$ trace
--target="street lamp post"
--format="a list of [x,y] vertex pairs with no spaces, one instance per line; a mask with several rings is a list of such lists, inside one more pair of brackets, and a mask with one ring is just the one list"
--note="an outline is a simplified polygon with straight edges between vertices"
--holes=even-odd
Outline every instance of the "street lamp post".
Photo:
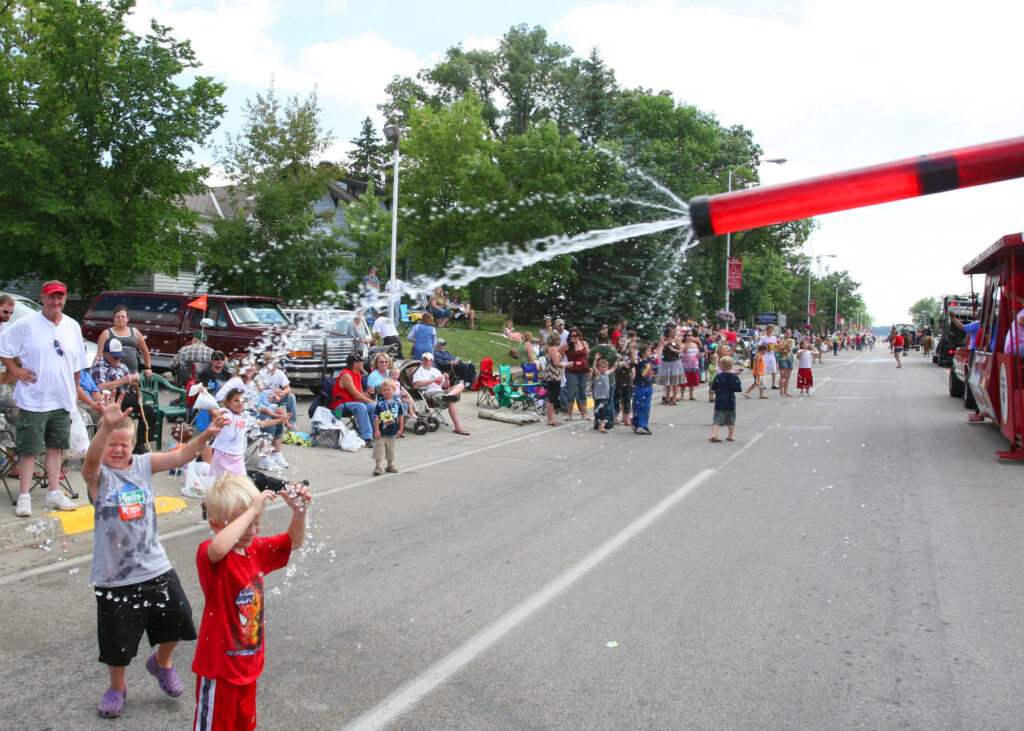
[[397,125],[387,125],[383,131],[386,139],[394,145],[393,177],[392,216],[390,284],[388,291],[388,314],[393,320],[397,319],[395,312],[396,308],[395,301],[398,293],[396,270],[397,234],[398,210],[398,190],[401,130]]
[[[729,263],[731,256],[731,232],[727,232],[726,237],[725,287],[725,311],[729,311],[730,303],[729,274]],[[733,172],[743,166],[739,165],[728,170],[728,192],[732,191]],[[782,165],[787,162],[787,158],[774,158],[761,161],[763,163],[770,163]]]
[[838,306],[839,298],[839,286],[837,283],[836,290],[835,309],[834,318],[835,320],[834,327],[839,327],[839,310]]

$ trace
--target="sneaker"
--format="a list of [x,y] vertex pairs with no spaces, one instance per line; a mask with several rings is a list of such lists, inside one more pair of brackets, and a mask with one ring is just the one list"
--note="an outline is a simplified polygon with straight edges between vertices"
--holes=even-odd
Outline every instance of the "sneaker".
[[376,466],[373,470],[373,475],[375,476],[379,476],[383,474],[383,470],[380,466]]
[[385,469],[386,472],[391,473],[398,473],[399,471],[393,465],[391,466],[387,466]]
[[126,690],[118,690],[108,689],[105,693],[103,698],[98,706],[98,715],[105,718],[115,718],[120,717],[123,711],[126,697]]
[[18,517],[30,517],[32,512],[31,496],[27,492],[18,496],[15,509],[15,515]]
[[63,492],[58,490],[56,493],[48,493],[46,498],[45,505],[45,509],[54,509],[64,511],[72,511],[77,508]]
[[373,449],[374,444],[372,440],[367,439],[364,443],[364,447]]
[[258,461],[257,468],[262,471],[279,471],[283,468],[275,461],[268,457],[261,457]]
[[271,455],[271,459],[281,466],[281,468],[287,468],[291,465],[284,459],[283,452],[276,452]]
[[173,664],[170,668],[164,668],[158,665],[154,652],[146,661],[146,668],[148,672],[156,678],[161,688],[165,694],[171,697],[177,697],[181,695],[184,689],[184,685],[177,673]]

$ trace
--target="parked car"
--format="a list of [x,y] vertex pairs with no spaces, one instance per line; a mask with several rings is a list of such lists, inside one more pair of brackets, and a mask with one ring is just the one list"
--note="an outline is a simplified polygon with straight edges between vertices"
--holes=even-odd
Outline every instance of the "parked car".
[[[16,301],[14,311],[8,322],[8,326],[23,317],[41,311],[42,307],[39,303],[20,295],[12,294],[7,295]],[[85,341],[86,359],[86,365],[91,364],[97,353],[97,347],[95,343],[90,341],[83,327],[83,336]]]
[[202,330],[207,334],[207,346],[224,352],[230,358],[246,354],[275,353],[280,359],[281,366],[293,385],[307,387],[316,392],[320,386],[320,375],[325,368],[342,368],[347,355],[355,350],[354,339],[344,334],[308,331],[297,327],[285,315],[277,298],[206,294],[206,310],[188,307],[199,295],[149,292],[110,291],[101,293],[90,305],[83,319],[83,331],[91,339],[97,338],[102,330],[111,326],[114,307],[119,304],[127,306],[130,325],[138,329],[146,338],[154,368],[167,369],[174,354],[191,340],[194,331]]
[[[292,323],[313,337],[320,333],[326,333],[330,336],[340,336],[349,338],[354,342],[361,340],[372,340],[373,337],[364,317],[356,323],[357,312],[331,308],[285,308],[284,312]],[[397,354],[397,346],[371,346],[366,343],[358,343],[356,350],[362,359],[367,360],[378,352],[390,352],[393,359]],[[328,368],[324,375],[334,375],[334,371]]]

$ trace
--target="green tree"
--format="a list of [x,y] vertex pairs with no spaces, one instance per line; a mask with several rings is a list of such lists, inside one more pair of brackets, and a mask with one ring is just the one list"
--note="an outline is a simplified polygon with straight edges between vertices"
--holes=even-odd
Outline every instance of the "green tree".
[[[349,204],[344,211],[346,224],[345,236],[351,243],[351,257],[345,265],[348,270],[354,273],[365,273],[371,265],[379,267],[381,283],[390,277],[390,256],[392,215],[385,207],[382,200],[376,196],[374,186],[370,184],[357,203]],[[362,282],[359,278],[352,279],[353,291]]]
[[220,163],[234,182],[232,194],[236,216],[215,221],[213,234],[207,240],[199,275],[216,290],[281,297],[286,299],[315,298],[335,287],[333,276],[346,259],[348,247],[332,223],[334,208],[317,211],[316,203],[325,197],[328,181],[338,173],[334,166],[317,165],[317,161],[332,139],[320,126],[320,110],[315,92],[303,100],[293,96],[282,107],[272,85],[266,94],[258,94],[244,105],[245,119],[240,135],[230,136],[220,152]]
[[482,105],[471,95],[437,111],[429,105],[414,109],[409,116],[409,130],[402,143],[404,165],[400,175],[401,207],[404,218],[400,226],[405,244],[404,250],[416,272],[437,275],[445,273],[453,258],[473,257],[487,244],[495,243],[493,226],[488,226],[486,214],[507,189],[507,184],[495,160],[498,147],[481,115]]
[[929,323],[933,320],[938,323],[941,319],[942,313],[942,299],[935,297],[924,297],[915,302],[908,310],[911,324],[920,325],[922,321]]
[[371,118],[367,117],[363,121],[360,135],[350,141],[354,146],[348,157],[347,173],[354,179],[371,184],[378,190],[382,190],[384,186],[385,172],[387,165],[390,146],[383,143],[382,139],[377,135]]
[[145,38],[128,31],[123,20],[133,6],[132,0],[22,0],[0,6],[0,84],[4,90],[0,103],[0,235],[6,248],[0,263],[0,280],[34,277],[58,277],[86,296],[103,288],[128,284],[139,272],[175,272],[190,264],[195,251],[196,219],[182,204],[183,197],[201,192],[206,169],[188,161],[190,154],[205,141],[225,109],[219,100],[225,87],[195,73],[200,66],[189,43],[174,40],[168,28],[153,23]]

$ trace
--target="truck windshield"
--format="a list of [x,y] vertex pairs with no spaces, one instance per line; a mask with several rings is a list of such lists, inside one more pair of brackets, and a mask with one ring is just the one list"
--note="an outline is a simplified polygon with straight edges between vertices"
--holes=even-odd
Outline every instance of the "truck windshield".
[[229,303],[228,308],[234,321],[238,325],[253,325],[257,324],[270,325],[289,325],[289,322],[281,310],[273,303],[250,303],[240,302],[238,303]]

